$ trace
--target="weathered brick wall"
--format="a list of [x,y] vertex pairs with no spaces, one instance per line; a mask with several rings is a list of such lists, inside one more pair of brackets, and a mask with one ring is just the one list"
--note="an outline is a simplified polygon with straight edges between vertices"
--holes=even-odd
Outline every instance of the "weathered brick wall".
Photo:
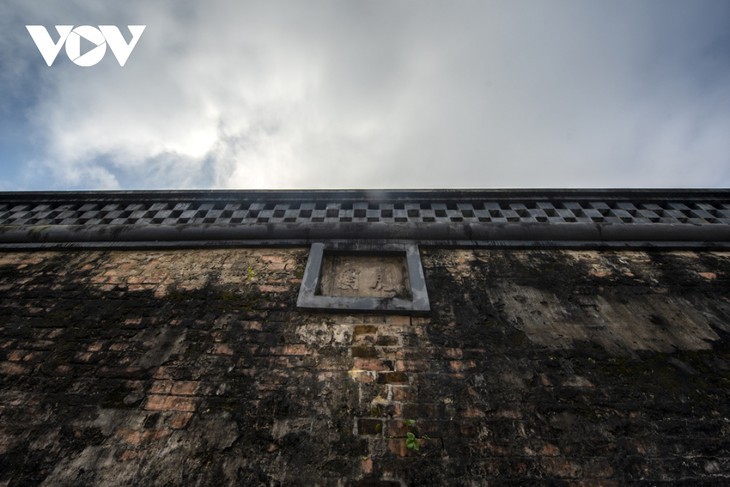
[[433,312],[421,317],[302,312],[294,307],[307,249],[237,249],[227,250],[29,252],[0,254],[0,485],[167,484],[204,485],[477,485],[546,480],[573,485],[608,485],[635,482],[685,481],[721,484],[730,481],[730,284],[730,253],[421,250]]

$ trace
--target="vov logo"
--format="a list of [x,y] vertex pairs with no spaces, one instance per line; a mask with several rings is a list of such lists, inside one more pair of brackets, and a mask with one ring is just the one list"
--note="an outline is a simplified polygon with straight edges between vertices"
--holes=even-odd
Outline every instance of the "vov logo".
[[[74,64],[84,67],[94,66],[103,59],[108,45],[120,65],[124,66],[146,27],[145,25],[129,25],[128,29],[132,36],[131,40],[128,44],[117,26],[109,25],[99,25],[98,28],[87,25],[76,26],[70,25],[55,25],[59,38],[54,42],[46,28],[41,25],[25,25],[48,67],[53,64],[64,44],[67,56]],[[82,54],[82,40],[86,43],[86,48]]]

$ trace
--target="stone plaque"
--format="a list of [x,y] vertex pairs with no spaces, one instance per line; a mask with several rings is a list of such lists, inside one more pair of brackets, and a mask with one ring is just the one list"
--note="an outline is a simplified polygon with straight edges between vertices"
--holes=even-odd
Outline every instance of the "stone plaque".
[[406,258],[405,254],[387,254],[377,255],[337,253],[325,252],[323,258],[319,294],[325,296],[362,297],[389,298],[397,297],[410,298]]
[[419,313],[428,312],[430,308],[424,275],[417,246],[413,244],[373,243],[312,243],[296,306],[309,309],[319,309],[395,313]]

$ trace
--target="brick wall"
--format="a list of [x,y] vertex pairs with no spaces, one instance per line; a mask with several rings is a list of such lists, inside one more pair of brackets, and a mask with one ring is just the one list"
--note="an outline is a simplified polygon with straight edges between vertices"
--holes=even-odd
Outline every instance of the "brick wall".
[[421,317],[300,311],[294,306],[307,255],[307,249],[234,249],[226,250],[29,252],[0,254],[0,483],[11,485],[148,484],[333,485],[475,485],[545,481],[569,485],[610,485],[672,481],[718,483],[730,482],[730,253],[452,250],[421,250],[433,312]]

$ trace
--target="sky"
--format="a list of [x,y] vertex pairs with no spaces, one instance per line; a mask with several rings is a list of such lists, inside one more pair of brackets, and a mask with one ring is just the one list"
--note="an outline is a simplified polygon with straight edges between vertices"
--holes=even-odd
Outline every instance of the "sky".
[[[338,1],[144,0],[4,0],[0,5],[0,190],[152,189],[423,188],[616,188],[730,187],[730,1],[724,0],[342,0]],[[62,47],[52,66],[48,67],[25,25],[44,25],[55,43],[59,38],[55,25],[116,25],[129,43],[129,25],[146,25],[125,65],[121,67],[109,47],[98,65],[77,66]]]

